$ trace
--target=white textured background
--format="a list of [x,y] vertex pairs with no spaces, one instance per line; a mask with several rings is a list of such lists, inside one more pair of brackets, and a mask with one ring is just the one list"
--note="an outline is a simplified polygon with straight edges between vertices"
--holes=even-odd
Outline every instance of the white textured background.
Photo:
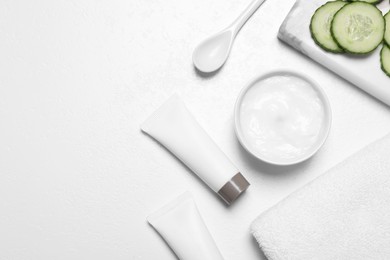
[[[238,35],[229,60],[221,71],[213,77],[203,78],[194,71],[191,61],[192,50],[200,40],[230,23],[250,0],[109,0],[54,1],[0,0],[0,260],[29,259],[176,259],[173,254],[162,240],[146,222],[145,216],[186,190],[192,191],[204,219],[226,259],[259,259],[263,258],[249,232],[249,225],[256,216],[296,189],[367,144],[390,131],[390,109],[278,41],[276,35],[279,26],[295,0],[267,0]],[[235,99],[243,85],[253,77],[268,70],[278,68],[292,68],[316,78],[328,94],[332,105],[334,118],[330,136],[324,147],[315,157],[303,164],[291,167],[273,167],[254,160],[244,152],[234,137],[232,115]],[[178,92],[201,124],[237,165],[252,184],[247,193],[229,209],[200,181],[170,154],[139,130],[139,124],[174,92]]]

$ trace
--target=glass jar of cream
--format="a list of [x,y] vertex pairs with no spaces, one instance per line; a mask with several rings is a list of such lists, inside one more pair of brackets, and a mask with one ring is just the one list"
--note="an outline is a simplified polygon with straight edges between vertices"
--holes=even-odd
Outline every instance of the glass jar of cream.
[[270,72],[254,79],[241,92],[235,105],[235,126],[236,134],[241,144],[247,151],[263,161],[273,164],[282,165],[288,165],[301,162],[309,158],[322,146],[328,135],[331,123],[331,111],[329,102],[323,90],[312,80],[298,73],[287,71]]

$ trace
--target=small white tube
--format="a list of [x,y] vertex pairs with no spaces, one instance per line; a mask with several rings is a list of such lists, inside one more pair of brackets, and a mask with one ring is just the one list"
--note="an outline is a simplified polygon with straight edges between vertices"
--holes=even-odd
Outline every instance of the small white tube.
[[232,202],[249,186],[248,182],[198,123],[177,95],[175,94],[169,99],[141,125],[141,129],[162,144],[183,162],[205,182],[212,189],[222,197],[224,201],[228,204]]
[[224,260],[207,228],[202,218],[190,193],[186,192],[151,215],[147,219],[148,221],[163,238],[175,253],[180,260]]

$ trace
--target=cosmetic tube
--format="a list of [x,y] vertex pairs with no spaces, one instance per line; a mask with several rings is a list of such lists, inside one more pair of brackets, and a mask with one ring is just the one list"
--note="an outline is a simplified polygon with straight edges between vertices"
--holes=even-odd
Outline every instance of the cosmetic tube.
[[203,129],[188,110],[176,93],[169,99],[141,125],[141,129],[162,144],[194,172],[212,189],[221,196],[224,201],[228,204],[232,203],[240,194],[248,188],[249,183]]
[[180,260],[224,260],[205,224],[190,193],[186,192],[154,213],[147,218],[148,221],[163,238],[175,253]]

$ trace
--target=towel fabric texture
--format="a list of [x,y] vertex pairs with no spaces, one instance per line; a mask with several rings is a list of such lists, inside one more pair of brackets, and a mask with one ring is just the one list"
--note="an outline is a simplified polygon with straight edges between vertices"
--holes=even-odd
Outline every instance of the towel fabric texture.
[[287,259],[291,260],[322,259],[390,259],[390,134],[368,146],[297,191],[292,194],[278,204],[259,216],[251,225],[251,230],[260,247],[268,259],[274,260]]

